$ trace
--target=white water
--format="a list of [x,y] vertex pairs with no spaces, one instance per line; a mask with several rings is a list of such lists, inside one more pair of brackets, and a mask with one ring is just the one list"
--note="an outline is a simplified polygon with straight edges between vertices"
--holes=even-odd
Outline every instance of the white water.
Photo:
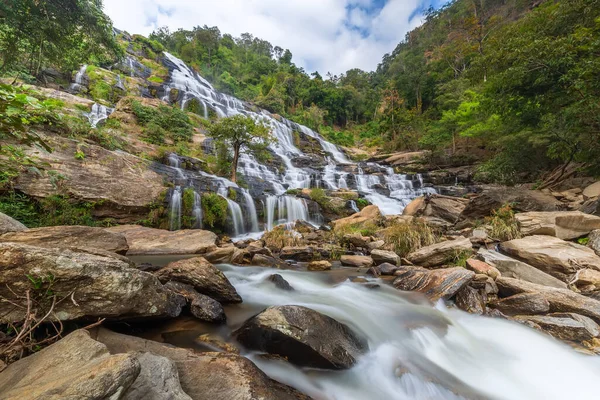
[[254,203],[254,199],[252,197],[248,192],[248,191],[243,189],[242,191],[245,201],[244,203],[247,211],[250,223],[250,232],[258,232],[259,230],[258,218],[256,208]]
[[182,211],[181,213],[182,205],[182,190],[180,186],[177,186],[172,192],[170,200],[170,210],[169,214],[170,216],[169,220],[170,224],[170,230],[172,231],[177,230],[181,228],[181,221]]
[[103,105],[96,103],[94,103],[90,112],[86,114],[87,118],[92,128],[96,128],[99,123],[105,121],[110,115],[114,110],[113,108],[109,108]]
[[70,90],[74,91],[78,91],[82,88],[83,84],[83,78],[85,75],[87,68],[88,65],[82,65],[82,66],[78,72],[76,73],[74,82],[70,86]]
[[[270,231],[277,225],[294,222],[298,220],[310,221],[307,202],[303,199],[285,195],[283,196],[268,196],[266,200],[265,209],[265,213],[267,218],[265,230]],[[274,219],[277,214],[277,220]]]
[[202,229],[203,225],[203,217],[201,199],[201,195],[195,191],[194,192],[194,201],[192,213],[192,217],[193,217],[195,222],[193,228],[198,229]]
[[580,355],[565,345],[532,329],[504,320],[470,315],[454,309],[450,310],[440,303],[435,308],[411,294],[403,293],[384,285],[375,291],[347,281],[334,287],[324,282],[324,274],[277,270],[296,291],[281,291],[266,279],[274,270],[249,267],[221,266],[225,273],[244,300],[245,315],[234,315],[229,325],[237,326],[254,313],[273,305],[301,305],[318,311],[348,325],[368,340],[370,349],[351,370],[338,372],[302,370],[282,361],[270,361],[253,354],[247,354],[257,365],[273,378],[293,386],[317,399],[324,400],[502,399],[511,400],[588,400],[597,399],[600,379],[600,358]]
[[229,214],[231,218],[233,226],[233,232],[235,236],[239,236],[245,232],[244,227],[243,216],[241,208],[236,202],[224,196],[223,197],[227,200],[228,206]]

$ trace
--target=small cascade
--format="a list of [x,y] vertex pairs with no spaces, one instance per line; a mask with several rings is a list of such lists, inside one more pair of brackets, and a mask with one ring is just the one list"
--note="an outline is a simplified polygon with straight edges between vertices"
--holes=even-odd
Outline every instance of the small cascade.
[[[265,214],[267,215],[266,228],[267,232],[271,230],[276,226],[285,223],[292,223],[298,220],[310,221],[308,206],[306,200],[290,196],[284,195],[282,196],[271,196],[267,197],[265,208]],[[277,220],[275,220],[275,215],[277,215]]]
[[170,153],[168,157],[169,166],[176,170],[178,175],[178,178],[182,179],[186,179],[183,171],[181,167],[181,161],[177,155],[173,153]]
[[232,220],[234,235],[239,236],[244,233],[244,227],[242,209],[236,202],[224,196],[223,197],[227,200],[229,213]]
[[182,190],[181,186],[177,186],[172,192],[170,202],[169,220],[170,226],[171,231],[179,230],[181,227],[181,220],[182,198]]
[[106,120],[114,110],[98,103],[94,103],[90,112],[86,114],[92,128],[96,128],[98,124]]
[[349,204],[351,209],[356,213],[360,212],[360,210],[357,205],[357,204],[354,200],[350,200]]
[[83,79],[85,75],[88,65],[84,64],[76,74],[75,77],[75,81],[70,86],[70,90],[76,92],[80,91],[84,84]]
[[194,202],[192,212],[192,216],[194,219],[194,224],[193,228],[196,229],[202,229],[203,227],[203,217],[201,200],[201,196],[198,192],[194,191]]
[[258,216],[254,202],[254,200],[247,190],[241,189],[244,197],[246,210],[249,214],[248,216],[250,224],[250,232],[259,232]]
[[126,88],[125,87],[120,73],[119,75],[118,73],[117,77],[117,81],[115,85],[115,87],[125,92],[126,92]]

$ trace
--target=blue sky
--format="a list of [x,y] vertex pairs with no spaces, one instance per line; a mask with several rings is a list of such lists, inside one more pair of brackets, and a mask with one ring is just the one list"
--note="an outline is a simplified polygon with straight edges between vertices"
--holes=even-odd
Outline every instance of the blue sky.
[[328,72],[339,74],[351,68],[374,70],[384,54],[392,51],[405,36],[406,32],[423,23],[423,12],[431,6],[438,8],[448,0],[212,0],[104,0],[105,10],[112,19],[116,27],[132,33],[149,34],[158,26],[168,26],[172,31],[180,28],[189,29],[199,25],[218,26],[223,33],[230,33],[236,36],[248,32],[281,47],[290,49],[294,56],[294,62],[311,72],[317,70],[323,74]]

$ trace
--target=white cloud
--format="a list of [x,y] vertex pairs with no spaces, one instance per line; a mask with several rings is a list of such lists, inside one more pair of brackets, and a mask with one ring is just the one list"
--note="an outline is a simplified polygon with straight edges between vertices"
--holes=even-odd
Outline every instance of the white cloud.
[[372,12],[373,0],[158,0],[104,0],[105,11],[113,20],[115,27],[126,30],[131,33],[149,34],[158,26],[168,26],[172,31],[179,28],[190,29],[195,26],[218,26],[222,32],[237,36],[247,31],[255,36],[292,51],[295,63],[308,69],[338,74],[352,68],[374,70],[384,54],[393,50],[406,33],[422,21],[418,16],[409,22],[409,17],[423,0],[388,0],[383,8]]

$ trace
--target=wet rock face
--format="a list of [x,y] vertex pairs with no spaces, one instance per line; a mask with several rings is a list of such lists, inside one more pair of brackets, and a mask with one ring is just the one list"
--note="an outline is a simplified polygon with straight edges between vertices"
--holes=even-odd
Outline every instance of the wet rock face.
[[393,283],[394,287],[400,290],[409,291],[416,291],[425,294],[431,301],[436,301],[441,298],[448,300],[458,293],[459,291],[472,281],[475,276],[473,272],[460,267],[431,270],[419,267],[405,266],[401,266],[395,273],[396,278]]
[[330,369],[346,369],[355,364],[358,357],[367,350],[367,344],[347,326],[329,317],[307,308],[299,306],[279,306],[269,308],[249,320],[238,330],[233,333],[238,341],[250,349],[262,351],[287,358],[292,363],[301,366]]
[[58,342],[32,355],[14,363],[0,374],[0,398],[7,399],[54,400],[65,399],[103,399],[116,398],[134,382],[140,373],[140,364],[134,356],[128,354],[110,355],[106,346],[91,339],[87,331],[76,331]]
[[16,242],[35,246],[55,248],[60,247],[85,248],[91,248],[109,251],[121,254],[125,254],[129,248],[127,241],[124,235],[107,231],[101,228],[97,228],[84,226],[55,226],[49,227],[37,228],[19,232],[6,233],[0,236],[0,242]]
[[191,285],[198,292],[208,296],[222,303],[241,303],[242,299],[223,273],[202,257],[195,257],[197,258],[186,259],[170,263],[170,264],[156,273],[157,277],[164,283],[171,281],[179,282]]
[[[24,308],[17,308],[5,302],[0,303],[0,313],[3,323],[21,321],[24,317],[25,308],[22,296],[26,290],[35,290],[28,276],[37,281],[45,288],[51,288],[57,299],[68,298],[56,304],[54,311],[56,318],[63,320],[71,320],[87,317],[91,318],[104,317],[117,320],[128,319],[151,319],[179,316],[184,303],[183,298],[165,288],[153,274],[137,270],[115,256],[92,254],[73,250],[44,248],[15,243],[0,243],[0,297],[8,299],[18,304],[23,304]],[[18,299],[13,292],[21,295]]]

